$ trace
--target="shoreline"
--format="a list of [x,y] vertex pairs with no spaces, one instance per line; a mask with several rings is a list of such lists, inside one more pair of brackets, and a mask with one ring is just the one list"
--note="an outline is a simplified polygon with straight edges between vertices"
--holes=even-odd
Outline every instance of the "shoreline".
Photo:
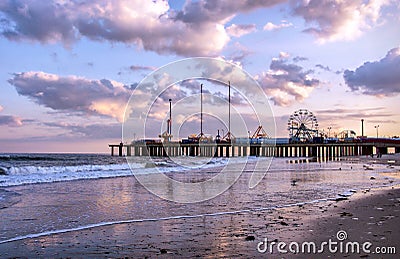
[[[400,185],[359,191],[345,200],[320,202],[269,210],[254,211],[214,216],[207,215],[199,217],[176,218],[167,220],[123,223],[31,238],[0,244],[0,254],[4,257],[82,257],[129,257],[177,256],[192,257],[196,256],[209,257],[253,257],[266,256],[274,258],[284,257],[295,258],[307,257],[307,254],[281,254],[277,252],[275,247],[274,253],[260,253],[257,249],[257,245],[265,239],[277,242],[311,242],[320,243],[329,239],[335,240],[338,230],[345,230],[348,234],[351,241],[370,241],[377,246],[393,246],[400,250],[399,242],[400,238],[397,230],[400,223]],[[347,257],[363,257],[367,254],[346,254]],[[325,251],[324,256],[335,256]],[[395,255],[388,255],[388,259]]]
[[[234,157],[234,159],[241,159],[230,163],[241,165],[245,160],[248,165],[250,165],[258,162],[255,161],[270,160],[278,159],[282,161],[286,161],[293,164],[312,163],[342,163],[349,164],[354,163],[363,164],[368,167],[376,165],[385,165],[389,168],[394,168],[394,166],[400,166],[400,154],[387,154],[380,158],[374,158],[362,156],[346,157],[341,157],[331,160],[319,160],[315,158],[298,157],[284,158],[259,157],[255,160],[250,159],[244,160],[242,157]],[[103,175],[99,173],[102,169],[94,170],[95,174],[91,171],[85,174],[72,177],[65,174],[61,174],[57,172],[51,172],[46,180],[24,179],[19,182],[14,183],[12,178],[11,183],[5,182],[8,180],[3,180],[1,177],[13,177],[0,166],[0,187],[4,189],[22,186],[26,186],[40,184],[46,184],[53,183],[74,181],[95,180],[108,178],[129,177],[134,175],[138,172],[133,173],[129,168],[116,169],[117,173]],[[165,171],[161,170],[156,173],[169,175],[170,177],[174,175],[179,175],[187,170],[190,171],[196,171],[200,172],[204,170],[221,170],[225,165],[218,164],[208,167],[200,167],[192,170],[190,169],[184,169],[184,171]],[[95,166],[120,166],[126,163],[120,164],[95,164]],[[333,168],[316,168],[307,171],[316,170],[314,171],[323,170],[334,170]],[[145,166],[142,168],[134,168],[134,170],[146,170],[154,168],[152,167],[148,168]],[[343,168],[339,167],[335,170],[342,170]],[[71,172],[66,172],[72,174],[76,173],[75,171]],[[113,157],[116,159],[122,159],[119,157]],[[58,170],[64,171],[63,167]],[[218,158],[222,160],[227,158]],[[79,166],[70,166],[74,168]],[[267,171],[272,171],[271,168]],[[291,170],[296,171],[296,169],[292,169]],[[368,168],[372,170],[374,168]],[[154,173],[149,171],[148,173]],[[23,177],[25,174],[21,174]]]
[[[0,237],[0,258],[20,257],[25,258],[39,257],[52,258],[66,257],[79,258],[162,257],[238,257],[307,258],[310,254],[300,254],[260,253],[257,248],[266,239],[276,242],[323,242],[334,238],[338,230],[345,230],[351,241],[371,240],[376,246],[393,245],[399,248],[397,230],[399,225],[400,187],[400,173],[399,169],[363,171],[363,164],[359,162],[356,170],[350,161],[344,168],[341,163],[336,163],[342,170],[331,168],[324,173],[318,173],[323,167],[317,164],[294,165],[299,169],[290,171],[293,165],[283,164],[286,169],[268,175],[256,189],[248,189],[248,180],[252,172],[261,169],[251,167],[244,171],[243,177],[228,190],[216,198],[202,203],[185,205],[168,202],[152,195],[132,177],[122,177],[17,186],[5,189],[16,193],[21,201],[10,207],[0,210],[0,215],[4,220],[0,226],[2,233]],[[202,177],[213,170],[190,171],[190,178]],[[334,189],[346,185],[348,193],[342,187],[343,194],[334,199]],[[178,179],[186,174],[176,174]],[[335,256],[326,252],[325,257]],[[344,254],[351,258],[355,254]],[[372,229],[363,233],[367,227]],[[354,256],[359,258],[361,253]]]

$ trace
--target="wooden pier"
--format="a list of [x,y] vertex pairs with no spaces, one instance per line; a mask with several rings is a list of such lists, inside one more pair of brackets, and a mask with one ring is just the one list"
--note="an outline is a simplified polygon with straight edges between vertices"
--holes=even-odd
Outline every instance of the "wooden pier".
[[156,143],[136,143],[127,145],[122,143],[118,144],[110,144],[111,154],[113,157],[115,154],[114,149],[118,149],[118,156],[150,156],[154,157],[183,156],[218,157],[237,157],[249,156],[272,157],[305,157],[334,158],[348,156],[372,155],[375,147],[375,153],[388,154],[388,148],[394,148],[396,153],[400,153],[400,143],[379,143],[381,142],[365,143],[352,142],[350,143],[295,143],[283,144],[262,144],[216,143],[192,143],[186,144],[178,142]]

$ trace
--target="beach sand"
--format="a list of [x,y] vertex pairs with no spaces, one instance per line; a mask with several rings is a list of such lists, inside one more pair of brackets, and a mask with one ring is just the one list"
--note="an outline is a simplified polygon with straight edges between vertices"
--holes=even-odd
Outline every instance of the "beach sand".
[[[336,235],[339,230],[347,231],[349,241],[356,241],[362,243],[368,241],[373,244],[373,249],[377,246],[394,247],[400,250],[400,187],[392,187],[383,189],[362,191],[357,193],[347,200],[323,202],[273,210],[217,216],[207,216],[195,218],[179,219],[172,219],[149,222],[138,222],[130,224],[119,224],[11,242],[0,245],[2,258],[12,257],[31,258],[39,257],[56,258],[62,257],[101,258],[135,258],[154,257],[165,258],[178,257],[229,258],[238,257],[255,258],[259,257],[294,258],[309,258],[311,254],[279,254],[275,247],[272,254],[266,253],[262,254],[257,249],[257,244],[267,238],[271,241],[289,243],[295,241],[300,243],[306,241],[312,241],[318,244],[329,239],[336,241]],[[315,255],[311,257],[343,257],[354,258],[367,257],[366,253],[354,254],[331,254],[326,250],[324,255]],[[396,258],[395,255],[380,255],[378,258]],[[377,254],[369,254],[373,258],[377,258]]]
[[[300,242],[312,241],[319,245],[330,240],[338,242],[337,249],[335,253],[330,252],[327,246],[322,254],[318,253],[318,257],[331,258],[361,258],[365,257],[376,258],[398,258],[400,246],[400,186],[380,189],[368,189],[357,193],[347,200],[336,202],[331,202],[324,204],[317,204],[313,206],[308,205],[298,209],[297,211],[292,208],[284,215],[301,215],[299,219],[293,216],[295,220],[301,222],[299,227],[291,230],[294,230],[292,234],[282,236],[283,240],[288,243],[293,240]],[[346,252],[346,242],[356,242],[360,244],[359,253],[354,253],[350,248]],[[362,244],[366,242],[372,243],[368,253],[362,250]],[[308,258],[307,253],[298,255],[284,256],[286,258]],[[344,230],[347,238],[339,241],[337,236],[339,231],[342,235]],[[388,254],[377,254],[378,252],[392,249],[394,247],[394,251],[387,251]],[[344,244],[341,252],[339,245],[340,241]],[[381,250],[376,249],[376,247],[382,247]]]
[[[0,258],[7,258],[154,258],[190,258],[194,257],[211,258],[316,258],[337,257],[358,258],[362,257],[381,258],[398,258],[394,255],[359,254],[341,253],[333,254],[326,250],[324,254],[283,254],[278,252],[276,246],[271,252],[260,253],[257,248],[267,239],[271,242],[313,242],[319,244],[330,239],[337,241],[336,233],[340,230],[346,231],[348,238],[344,241],[371,242],[373,250],[376,246],[394,247],[399,254],[400,244],[399,228],[400,224],[400,186],[390,186],[390,179],[385,177],[399,177],[400,172],[387,174],[380,181],[387,187],[363,189],[358,189],[354,195],[333,200],[327,200],[273,209],[266,206],[271,195],[264,195],[263,187],[250,191],[243,188],[244,184],[239,182],[232,187],[234,193],[226,192],[219,197],[208,202],[196,205],[179,206],[152,196],[131,177],[67,182],[15,187],[7,189],[21,194],[21,201],[12,207],[1,210],[3,233],[24,232],[19,225],[23,223],[23,228],[27,228],[26,233],[43,233],[47,231],[63,229],[66,225],[72,228],[76,225],[88,225],[85,218],[92,220],[96,216],[96,222],[114,222],[109,225],[97,226],[46,235],[33,236],[9,242],[0,242]],[[296,186],[290,186],[290,180],[294,173],[290,173],[279,188],[300,188],[292,193],[299,192],[306,196],[307,183],[317,179],[305,179]],[[137,213],[137,219],[147,218],[149,220],[115,223],[122,217],[133,217],[132,213]],[[153,221],[151,215],[198,215],[191,217],[167,217]],[[47,217],[52,223],[42,230],[38,221],[47,222]],[[201,215],[206,212],[231,211],[232,213],[213,214]],[[369,179],[370,174],[369,170],[363,177],[372,182],[379,180]],[[129,192],[132,186],[136,186],[134,196]],[[344,178],[349,172],[338,172]],[[247,207],[263,209],[246,210]],[[298,199],[289,196],[282,199]],[[305,189],[301,190],[303,184]]]

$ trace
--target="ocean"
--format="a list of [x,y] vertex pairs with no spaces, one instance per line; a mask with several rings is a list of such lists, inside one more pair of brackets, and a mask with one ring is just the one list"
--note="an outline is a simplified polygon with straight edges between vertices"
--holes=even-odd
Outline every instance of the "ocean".
[[[207,165],[204,166],[204,159],[185,158],[191,162],[191,166],[177,166],[175,162],[166,158],[153,158],[151,162],[147,157],[137,157],[131,158],[132,163],[128,164],[125,157],[113,156],[102,154],[0,154],[0,187],[5,187],[29,184],[45,183],[75,180],[105,178],[127,176],[131,176],[135,173],[172,172],[183,171],[197,167],[206,167],[224,165],[228,160],[224,158],[218,158],[207,161]],[[157,166],[157,170],[153,169]]]
[[[335,161],[318,161],[314,159],[298,158],[300,159],[278,158],[271,159],[254,157],[246,158],[179,158],[179,161],[166,158],[157,158],[152,161],[145,157],[132,157],[130,167],[124,157],[113,157],[102,154],[0,154],[0,244],[17,240],[37,238],[85,229],[129,223],[208,216],[215,217],[222,215],[240,213],[248,213],[261,210],[270,210],[287,206],[296,206],[306,203],[324,202],[330,200],[343,199],[360,190],[399,184],[400,181],[386,176],[381,173],[399,170],[398,166],[367,162],[357,157],[345,158]],[[165,200],[154,195],[137,181],[134,174],[163,174],[178,181],[187,182],[205,181],[214,177],[226,166],[233,163],[234,167],[243,167],[241,175],[229,189],[214,198],[200,202],[183,204]],[[249,189],[249,181],[254,172],[264,176],[258,185]],[[173,196],[186,195],[178,192],[172,187],[167,185],[168,192]],[[205,194],[212,190],[204,190]]]

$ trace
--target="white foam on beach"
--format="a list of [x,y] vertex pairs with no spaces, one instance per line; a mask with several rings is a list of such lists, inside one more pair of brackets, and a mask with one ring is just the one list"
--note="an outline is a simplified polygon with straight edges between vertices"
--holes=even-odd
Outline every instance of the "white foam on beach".
[[[136,163],[132,162],[128,165],[127,163],[123,164],[95,165],[63,166],[51,166],[47,167],[43,166],[24,166],[20,167],[0,168],[6,173],[0,176],[0,187],[8,187],[29,184],[46,183],[88,179],[94,179],[118,177],[129,176],[136,174],[166,173],[173,172],[182,172],[196,168],[211,168],[225,165],[228,163],[242,163],[246,162],[247,158],[237,158],[229,160],[228,158],[211,158],[206,164],[203,160],[193,159],[192,163],[192,167],[185,167],[177,165],[166,160],[156,162],[154,166],[147,168],[148,163],[141,161]],[[250,158],[250,160],[254,160],[254,158]]]
[[[130,167],[127,163],[123,164],[89,165],[67,166],[31,166],[11,167],[7,168],[3,167],[0,168],[4,172],[0,177],[0,187],[6,187],[30,184],[45,183],[78,180],[108,178],[130,176],[134,174],[149,174],[158,173],[181,172],[196,169],[212,168],[232,164],[267,160],[271,158],[253,157],[217,158],[198,158],[184,157],[185,162],[185,166],[178,165],[174,162],[166,160],[160,160],[155,162],[155,166],[146,160],[130,161]],[[334,162],[328,165],[324,163],[322,167],[320,163],[310,163],[298,164],[293,169],[293,164],[287,163],[290,159],[275,159],[268,171],[271,172],[284,170],[289,171],[300,172],[304,170],[308,172],[314,171],[335,170],[341,170],[338,163]],[[368,166],[375,169],[374,173],[394,170],[386,167],[377,165],[370,165]]]
[[[42,232],[18,236],[8,239],[0,241],[0,245],[1,244],[23,240],[36,238],[78,231],[86,230],[101,227],[124,224],[128,224],[150,222],[170,220],[191,219],[195,218],[210,217],[214,217],[230,215],[234,215],[242,213],[248,213],[279,209],[299,206],[303,206],[309,204],[313,204],[323,202],[332,201],[337,198],[323,198],[310,201],[293,203],[294,204],[279,205],[267,207],[256,208],[217,212],[191,215],[180,215],[164,217],[156,218],[132,219],[115,221],[99,222],[100,223],[89,224],[72,228],[68,228]],[[346,195],[351,193],[351,195],[354,194],[355,190],[349,190]]]
[[[7,174],[0,177],[0,187],[14,186],[27,184],[44,183],[85,179],[93,179],[105,177],[113,177],[130,175],[131,173],[129,167],[125,164],[114,164],[112,165],[92,165],[70,166],[37,167],[35,166],[13,167],[7,169]],[[138,164],[136,168],[144,168],[143,165]]]
[[[22,240],[71,232],[113,225],[167,220],[195,218],[210,216],[214,217],[234,214],[255,212],[322,202],[333,201],[340,197],[346,198],[352,195],[353,193],[367,186],[363,184],[358,190],[357,187],[347,187],[355,189],[342,190],[326,195],[322,198],[308,201],[294,202],[282,205],[282,204],[267,207],[263,206],[243,209],[240,207],[236,210],[205,213],[201,214],[187,215],[173,215],[175,216],[163,215],[146,218],[147,215],[141,215],[139,219],[118,220],[114,221],[106,221],[110,218],[99,219],[98,223],[89,223],[97,220],[94,218],[87,222],[77,222],[80,226],[59,226],[60,229],[43,231],[46,228],[37,229],[38,233],[33,230],[27,233],[14,233],[18,236],[8,236],[8,239],[1,240],[0,244]],[[36,168],[25,171],[21,170],[16,170],[6,175],[0,176],[0,186],[9,186],[33,183],[51,182],[84,179],[91,179],[132,175],[127,164],[114,164],[112,165],[103,165],[60,167],[46,168],[40,171]],[[290,159],[275,159],[269,171],[274,172],[273,176],[280,179],[283,176],[278,172],[293,171],[302,174],[308,174],[312,171],[336,171],[342,168],[343,170],[350,169],[355,173],[360,172],[367,175],[366,180],[371,175],[377,176],[379,172],[388,172],[396,170],[382,165],[373,165],[375,171],[364,171],[362,164],[351,164],[346,162],[318,163],[292,164],[286,162]],[[145,168],[147,163],[139,163],[135,164],[137,171],[143,173],[148,173],[173,172],[183,172],[190,169],[171,165],[166,162],[160,161],[161,168]],[[201,168],[211,168],[224,165],[229,162],[242,163],[247,159],[239,158],[230,159],[224,158],[212,159],[210,163],[201,166]],[[249,171],[262,173],[265,171],[258,169]],[[250,158],[250,161],[257,161],[264,158]],[[326,188],[330,189],[332,186],[326,184]],[[121,218],[130,218],[131,216]],[[9,179],[7,183],[7,176]],[[374,188],[379,186],[375,185]]]

